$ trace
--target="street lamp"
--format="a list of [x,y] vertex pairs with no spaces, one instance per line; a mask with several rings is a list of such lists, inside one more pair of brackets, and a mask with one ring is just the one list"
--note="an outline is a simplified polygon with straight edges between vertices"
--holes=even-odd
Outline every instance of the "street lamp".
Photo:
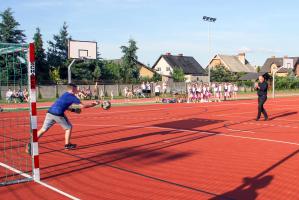
[[[203,16],[203,20],[207,22],[209,22],[209,55],[211,55],[211,23],[215,23],[216,22],[216,18],[205,16]],[[210,67],[208,64],[208,74],[209,86],[211,83],[211,76],[210,71]]]

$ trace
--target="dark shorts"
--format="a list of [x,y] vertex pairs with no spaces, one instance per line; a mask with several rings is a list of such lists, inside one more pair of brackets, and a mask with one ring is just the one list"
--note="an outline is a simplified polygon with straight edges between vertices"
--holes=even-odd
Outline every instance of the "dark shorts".
[[155,96],[160,96],[160,92],[155,92]]

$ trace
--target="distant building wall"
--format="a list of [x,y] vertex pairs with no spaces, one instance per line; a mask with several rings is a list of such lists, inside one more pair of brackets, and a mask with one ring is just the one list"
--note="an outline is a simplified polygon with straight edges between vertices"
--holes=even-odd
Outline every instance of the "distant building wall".
[[171,75],[173,71],[172,67],[168,64],[164,58],[162,57],[156,65],[155,68],[156,72],[162,75],[170,76]]
[[155,72],[151,71],[148,69],[144,67],[141,67],[139,73],[141,78],[142,77],[147,77],[151,79],[153,77],[154,73]]

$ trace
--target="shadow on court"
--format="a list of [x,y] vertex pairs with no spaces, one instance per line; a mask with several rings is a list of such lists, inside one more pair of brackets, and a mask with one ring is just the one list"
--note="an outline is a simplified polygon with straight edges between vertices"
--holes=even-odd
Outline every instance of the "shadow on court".
[[210,199],[211,200],[235,199],[250,200],[255,200],[258,196],[259,195],[258,191],[270,185],[274,178],[274,176],[272,175],[267,175],[269,172],[278,167],[285,162],[293,157],[297,154],[299,153],[299,150],[295,151],[279,161],[263,171],[254,177],[247,177],[243,178],[243,184],[232,190],[228,192]]
[[224,122],[224,120],[207,119],[197,118],[189,118],[191,119],[187,119],[181,120],[168,122],[156,124],[152,126],[166,128],[181,129],[192,130],[196,130],[196,128],[202,127],[210,125]]
[[[137,159],[139,163],[148,164],[156,164],[164,162],[176,161],[192,155],[195,153],[193,152],[176,152],[165,151],[164,149],[186,143],[214,136],[218,134],[214,132],[210,134],[197,134],[201,132],[200,131],[193,133],[180,135],[174,135],[181,132],[174,130],[170,130],[168,131],[163,131],[140,135],[138,138],[151,136],[156,135],[174,134],[173,137],[138,145],[128,147],[112,149],[95,155],[89,156],[75,155],[70,152],[63,150],[54,150],[58,153],[61,153],[72,157],[77,159],[71,161],[45,167],[41,170],[49,172],[47,176],[46,174],[46,179],[54,177],[71,173],[76,172],[97,166],[108,165],[114,162],[129,158]],[[80,147],[80,149],[88,148],[102,145],[115,143],[125,141],[132,139],[136,139],[136,135],[132,138],[124,138],[113,140],[108,141],[100,143],[96,143]],[[41,146],[41,147],[49,150],[53,150],[53,149],[47,147]]]
[[269,120],[275,120],[273,119],[288,117],[289,116],[298,114],[298,112],[288,112],[286,113],[285,113],[271,117],[270,116]]

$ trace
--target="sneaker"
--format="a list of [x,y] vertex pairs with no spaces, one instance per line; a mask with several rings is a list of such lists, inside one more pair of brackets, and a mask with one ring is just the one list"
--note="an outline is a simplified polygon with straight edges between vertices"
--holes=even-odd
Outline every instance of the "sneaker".
[[31,155],[31,143],[27,143],[25,147],[25,151],[27,154]]
[[72,144],[70,143],[65,145],[65,150],[71,150],[76,148],[78,146],[76,144]]

